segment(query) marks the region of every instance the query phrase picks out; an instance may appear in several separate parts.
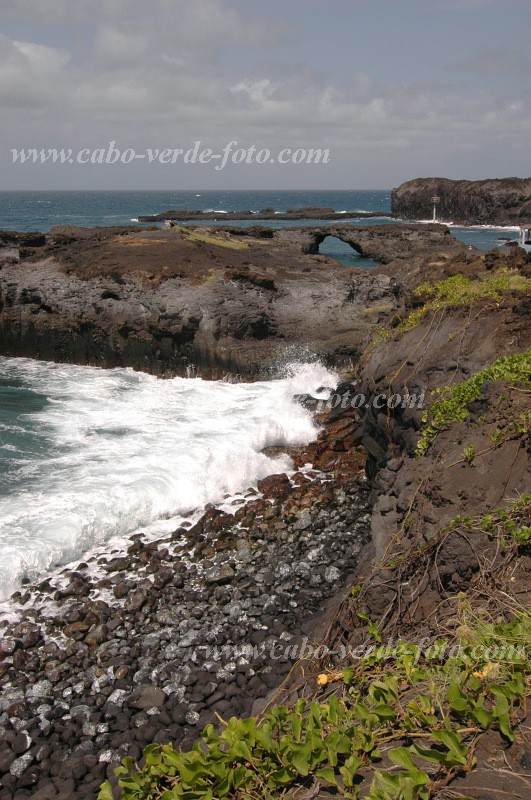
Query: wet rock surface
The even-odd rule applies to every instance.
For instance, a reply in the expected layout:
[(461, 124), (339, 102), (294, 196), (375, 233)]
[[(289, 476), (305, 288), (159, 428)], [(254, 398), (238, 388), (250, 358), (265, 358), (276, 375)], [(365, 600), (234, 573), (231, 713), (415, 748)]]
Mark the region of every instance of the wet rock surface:
[[(114, 778), (114, 768), (125, 754), (139, 759), (143, 748), (151, 742), (172, 742), (187, 749), (207, 723), (259, 710), (313, 640), (317, 630), (316, 620), (355, 568), (369, 534), (368, 488), (362, 470), (363, 456), (350, 440), (357, 421), (351, 419), (336, 438), (325, 431), (309, 449), (292, 453), (298, 471), (291, 476), (277, 475), (260, 481), (260, 494), (233, 499), (234, 509), (209, 507), (195, 524), (186, 523), (171, 535), (152, 542), (136, 534), (125, 551), (94, 557), (15, 594), (16, 620), (2, 623), (0, 674), (0, 800), (25, 797), (58, 798), (95, 798), (101, 781)], [(312, 458), (322, 466), (316, 470), (304, 466)]]

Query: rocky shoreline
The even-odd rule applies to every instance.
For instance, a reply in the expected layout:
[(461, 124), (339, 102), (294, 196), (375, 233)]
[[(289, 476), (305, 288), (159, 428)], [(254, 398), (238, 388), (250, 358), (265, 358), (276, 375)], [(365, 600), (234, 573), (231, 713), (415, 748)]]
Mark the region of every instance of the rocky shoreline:
[(114, 769), (125, 754), (138, 758), (150, 742), (173, 742), (189, 748), (206, 723), (258, 710), (300, 657), (302, 648), (317, 640), (319, 616), (357, 565), (361, 551), (369, 540), (369, 490), (363, 473), (363, 453), (352, 445), (356, 419), (327, 424), (318, 442), (291, 454), (299, 469), (289, 477), (283, 474), (261, 480), (249, 498), (234, 498), (235, 512), (210, 507), (195, 524), (186, 523), (173, 534), (151, 541), (135, 534), (126, 550), (92, 558), (13, 595), (12, 602), (19, 619), (4, 620), (1, 639), (0, 798), (94, 798), (103, 779), (114, 781)]
[(320, 220), (335, 220), (340, 221), (348, 219), (390, 218), (395, 216), (391, 213), (359, 211), (343, 211), (339, 212), (330, 207), (308, 207), (288, 209), (284, 212), (277, 211), (271, 207), (258, 211), (217, 211), (170, 209), (155, 215), (140, 215), (137, 221), (145, 223), (172, 221), (217, 221), (230, 220), (241, 221), (245, 220), (258, 221), (286, 221), (315, 219)]
[[(443, 541), (434, 566), (395, 574), (382, 557), (391, 547), (397, 554), (429, 552), (431, 539), (457, 515), (483, 514), (526, 491), (529, 485), (529, 435), (519, 421), (529, 410), (528, 394), (496, 380), (485, 381), (461, 420), (444, 427), (425, 456), (416, 457), (425, 412), (420, 407), (378, 405), (374, 399), (400, 392), (427, 393), (463, 383), (500, 358), (522, 353), (531, 345), (528, 283), (530, 265), (524, 253), (479, 253), (451, 243), (445, 251), (435, 225), (435, 244), (403, 242), (405, 256), (391, 259), (377, 272), (387, 290), (373, 299), (372, 315), (363, 314), (364, 334), (356, 344), (356, 370), (337, 389), (332, 409), (317, 416), (323, 427), (316, 443), (290, 452), (295, 472), (263, 479), (247, 496), (229, 499), (223, 508), (208, 508), (202, 517), (155, 541), (135, 536), (124, 551), (101, 555), (16, 594), (20, 618), (4, 622), (1, 636), (0, 800), (94, 798), (104, 778), (116, 785), (113, 768), (124, 754), (138, 759), (145, 744), (170, 741), (187, 749), (206, 723), (260, 712), (283, 684), (288, 695), (296, 684), (314, 691), (313, 673), (293, 670), (312, 644), (356, 646), (366, 636), (358, 610), (395, 634), (435, 635), (440, 624), (451, 625), (451, 608), (457, 592), (466, 592), (483, 568), (482, 540), (466, 535)], [(511, 590), (518, 603), (527, 604), (529, 565), (524, 555), (512, 569)], [(436, 304), (413, 292), (421, 283), (449, 280), (447, 301)], [(364, 576), (360, 607), (356, 606), (349, 586)], [(316, 243), (304, 229), (296, 245), (298, 254)], [(498, 290), (486, 290), (485, 280), (499, 277)], [(350, 287), (362, 277), (355, 270), (346, 272)], [(354, 407), (348, 400), (362, 393), (367, 403)], [(475, 290), (460, 296), (455, 287), (464, 283)], [(78, 264), (84, 279), (90, 281), (89, 264)], [(366, 323), (372, 319), (381, 325), (376, 333)], [(353, 342), (350, 328), (343, 342)]]

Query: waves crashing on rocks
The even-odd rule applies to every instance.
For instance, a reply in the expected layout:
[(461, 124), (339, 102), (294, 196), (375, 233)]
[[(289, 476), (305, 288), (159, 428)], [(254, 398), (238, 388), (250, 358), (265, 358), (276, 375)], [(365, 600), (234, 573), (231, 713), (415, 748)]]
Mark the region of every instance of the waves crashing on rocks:
[(65, 564), (99, 546), (110, 545), (141, 528), (161, 532), (174, 530), (185, 515), (240, 491), (272, 473), (290, 469), (288, 456), (269, 457), (260, 451), (265, 447), (306, 444), (316, 437), (316, 428), (309, 413), (293, 397), (335, 384), (335, 377), (319, 363), (289, 365), (281, 378), (264, 382), (237, 384), (178, 378), (164, 380), (129, 369), (109, 370), (20, 359), (0, 359), (0, 546), (3, 554), (0, 569), (0, 599), (9, 596), (25, 578), (33, 579), (59, 564)]

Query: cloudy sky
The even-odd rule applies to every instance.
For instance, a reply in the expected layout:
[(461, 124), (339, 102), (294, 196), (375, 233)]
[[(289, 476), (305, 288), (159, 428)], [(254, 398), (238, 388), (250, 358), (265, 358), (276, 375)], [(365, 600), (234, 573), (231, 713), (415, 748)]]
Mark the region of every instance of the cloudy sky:
[[(171, 188), (389, 188), (415, 176), (477, 177), (530, 176), (531, 106), (530, 0), (235, 0), (0, 0), (0, 188)], [(329, 148), (330, 159), (327, 165), (231, 165), (217, 172), (211, 164), (148, 164), (140, 160), (127, 165), (78, 164), (52, 165), (12, 164), (12, 148), (102, 148), (112, 140), (122, 149), (188, 148), (197, 140), (216, 152), (232, 139), (243, 147), (268, 148), (274, 153), (283, 148)]]

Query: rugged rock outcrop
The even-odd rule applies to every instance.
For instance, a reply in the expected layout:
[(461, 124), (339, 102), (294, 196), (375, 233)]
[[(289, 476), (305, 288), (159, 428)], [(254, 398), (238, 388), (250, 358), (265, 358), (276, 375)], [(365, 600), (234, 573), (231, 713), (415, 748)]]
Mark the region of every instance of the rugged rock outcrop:
[(419, 178), (404, 183), (392, 191), (392, 211), (396, 216), (410, 220), (431, 218), (433, 210), (433, 196), (439, 197), (437, 208), (437, 218), (441, 221), (470, 224), (518, 225), (531, 223), (531, 178), (523, 179), (518, 178), (490, 179), (477, 181), (455, 180), (440, 178)]
[(319, 219), (331, 220), (358, 219), (375, 217), (390, 216), (381, 212), (365, 212), (361, 211), (339, 212), (330, 207), (308, 207), (288, 209), (284, 212), (277, 212), (272, 206), (259, 211), (252, 211), (248, 210), (225, 212), (194, 210), (171, 209), (155, 215), (142, 215), (138, 217), (140, 222), (181, 221), (222, 221), (226, 219), (237, 220), (273, 220), (277, 221)]
[(303, 252), (309, 254), (318, 254), (321, 243), (328, 237), (334, 237), (348, 244), (363, 257), (368, 257), (384, 264), (421, 257), (432, 258), (439, 252), (443, 251), (447, 255), (465, 251), (464, 246), (454, 238), (446, 227), (435, 224), (423, 226), (407, 225), (342, 226), (330, 225), (318, 227), (284, 228), (276, 231), (276, 237), (280, 240), (299, 244)]
[[(41, 800), (93, 800), (105, 776), (115, 784), (114, 767), (125, 754), (137, 761), (146, 743), (171, 741), (188, 749), (206, 723), (260, 711), (288, 676), (283, 693), (316, 695), (316, 673), (330, 667), (344, 643), (354, 647), (365, 639), (367, 618), (378, 623), (385, 640), (404, 633), (417, 640), (456, 628), (457, 592), (466, 592), (469, 603), (489, 603), (503, 591), (515, 609), (528, 605), (529, 557), (523, 552), (506, 571), (498, 569), (505, 545), (470, 527), (439, 539), (441, 529), (458, 515), (483, 514), (528, 490), (529, 476), (528, 394), (524, 387), (488, 382), (481, 389), (481, 396), (467, 406), (468, 418), (447, 425), (424, 457), (413, 457), (422, 424), (423, 408), (375, 403), (376, 397), (416, 392), (431, 400), (430, 391), (466, 380), (501, 356), (521, 352), (530, 345), (529, 300), (520, 285), (499, 297), (472, 295), (469, 304), (450, 304), (430, 310), (408, 329), (390, 328), (385, 339), (377, 336), (331, 399), (329, 412), (317, 415), (323, 426), (318, 441), (292, 452), (296, 474), (269, 476), (243, 497), (234, 498), (232, 510), (208, 508), (203, 516), (157, 541), (135, 534), (125, 551), (94, 557), (17, 592), (18, 619), (2, 625), (0, 643), (0, 800), (29, 797)], [(438, 261), (433, 255), (423, 275), (416, 264), (405, 286), (462, 272), (468, 278), (487, 277), (500, 268), (530, 276), (525, 254), (474, 253)], [(489, 754), (477, 749), (479, 787), (495, 790), (499, 774), (490, 772)], [(102, 248), (91, 263), (76, 261), (77, 287), (91, 280), (91, 269), (105, 270)], [(324, 659), (308, 656), (307, 642), (327, 645)], [(515, 764), (514, 752), (503, 749), (504, 769)], [(399, 298), (404, 312), (419, 298)], [(366, 448), (368, 482), (361, 473), (365, 456), (358, 444)], [(354, 592), (343, 587), (351, 580), (360, 585)], [(496, 605), (490, 605), (488, 619), (497, 619)], [(352, 394), (365, 396), (363, 404), (352, 403)], [(258, 271), (260, 281), (278, 278)], [(335, 609), (327, 604), (335, 594)], [(459, 780), (470, 781), (467, 770)]]
[(248, 377), (265, 375), (281, 361), (310, 351), (339, 365), (357, 354), (370, 328), (397, 310), (399, 292), (392, 277), (372, 271), (343, 267), (332, 259), (317, 255), (320, 242), (328, 235), (339, 236), (361, 254), (393, 263), (406, 258), (423, 262), (435, 247), (447, 253), (465, 250), (442, 226), (318, 227), (274, 231), (256, 226), (251, 229), (220, 228), (142, 229), (133, 227), (97, 229), (57, 228), (47, 235), (0, 233), (0, 338), (0, 354), (106, 366), (129, 366), (158, 374), (185, 374), (193, 367), (201, 376), (219, 378), (229, 372)]

